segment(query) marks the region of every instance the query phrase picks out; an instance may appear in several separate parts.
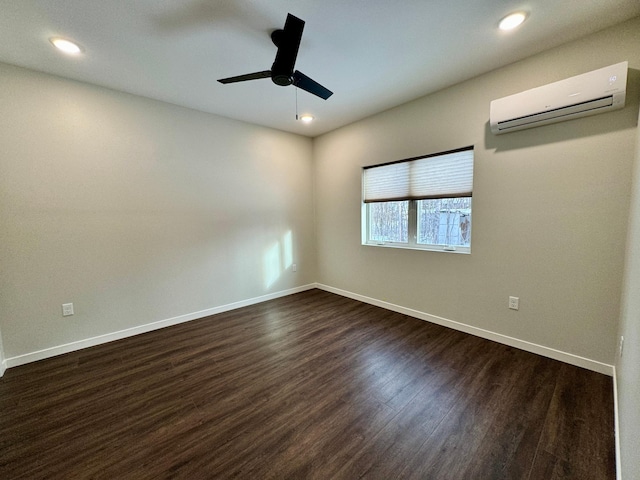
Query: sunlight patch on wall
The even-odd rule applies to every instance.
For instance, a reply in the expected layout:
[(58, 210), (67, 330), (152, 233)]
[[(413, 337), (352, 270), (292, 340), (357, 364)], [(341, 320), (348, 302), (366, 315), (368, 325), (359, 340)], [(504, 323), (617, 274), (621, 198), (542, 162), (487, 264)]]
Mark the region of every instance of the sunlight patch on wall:
[(283, 237), (282, 242), (283, 266), (285, 270), (292, 266), (293, 262), (292, 234), (291, 230), (288, 230)]
[(281, 276), (280, 247), (279, 242), (276, 242), (269, 247), (265, 252), (263, 261), (264, 263), (264, 271), (265, 287), (268, 288)]
[(284, 271), (292, 267), (293, 263), (293, 235), (290, 229), (277, 241), (270, 245), (265, 251), (263, 258), (263, 264), (264, 284), (266, 289), (270, 288), (280, 277)]

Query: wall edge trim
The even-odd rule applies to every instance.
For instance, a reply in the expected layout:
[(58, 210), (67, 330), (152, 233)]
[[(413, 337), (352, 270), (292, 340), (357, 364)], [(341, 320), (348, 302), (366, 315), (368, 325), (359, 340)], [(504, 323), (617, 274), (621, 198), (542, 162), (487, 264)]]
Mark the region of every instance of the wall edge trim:
[(615, 448), (616, 470), (616, 480), (622, 480), (622, 469), (620, 429), (619, 404), (616, 366), (613, 366), (613, 390), (614, 412), (614, 426)]
[(336, 294), (403, 314), (486, 339), (566, 363), (610, 376), (614, 376), (614, 366), (573, 354), (498, 333), (427, 313), (355, 293), (318, 283), (317, 288)]
[(274, 299), (317, 288), (315, 283), (301, 286), (239, 301), (203, 310), (145, 324), (113, 332), (44, 349), (12, 357), (6, 358), (3, 367), (0, 367), (0, 372), (4, 373), (3, 369), (14, 367), (56, 356), (145, 333), (209, 316), (268, 301)]

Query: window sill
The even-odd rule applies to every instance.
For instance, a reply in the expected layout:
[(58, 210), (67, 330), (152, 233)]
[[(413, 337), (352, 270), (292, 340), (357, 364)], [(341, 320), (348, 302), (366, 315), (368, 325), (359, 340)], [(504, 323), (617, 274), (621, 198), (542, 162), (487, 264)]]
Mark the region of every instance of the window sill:
[(388, 248), (412, 250), (426, 251), (457, 254), (471, 254), (471, 250), (470, 247), (466, 247), (456, 246), (454, 250), (447, 249), (443, 246), (439, 245), (429, 246), (420, 246), (407, 244), (389, 243), (378, 243), (368, 242), (366, 243), (362, 243), (363, 246)]

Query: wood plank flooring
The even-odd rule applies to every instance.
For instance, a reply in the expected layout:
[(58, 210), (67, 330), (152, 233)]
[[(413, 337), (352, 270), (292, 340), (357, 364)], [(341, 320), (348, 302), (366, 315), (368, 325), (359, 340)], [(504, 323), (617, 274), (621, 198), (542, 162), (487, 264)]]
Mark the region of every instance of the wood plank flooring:
[(319, 290), (313, 290), (11, 369), (0, 381), (0, 478), (5, 479), (404, 479), (615, 479), (612, 380), (608, 377)]

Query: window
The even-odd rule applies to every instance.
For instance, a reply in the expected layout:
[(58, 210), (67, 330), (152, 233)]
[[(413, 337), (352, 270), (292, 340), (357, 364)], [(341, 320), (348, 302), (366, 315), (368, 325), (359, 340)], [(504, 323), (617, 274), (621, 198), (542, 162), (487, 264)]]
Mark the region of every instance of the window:
[(473, 176), (473, 146), (457, 150), (363, 168), (363, 244), (470, 253)]

